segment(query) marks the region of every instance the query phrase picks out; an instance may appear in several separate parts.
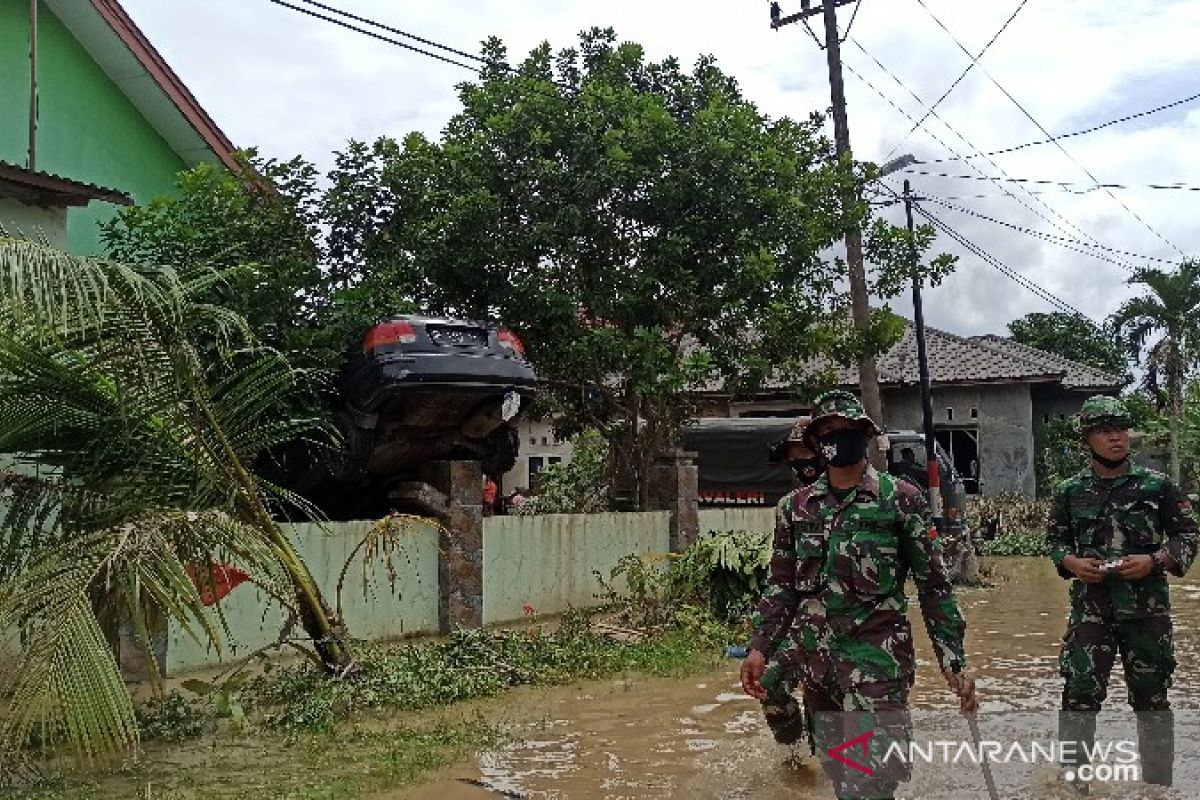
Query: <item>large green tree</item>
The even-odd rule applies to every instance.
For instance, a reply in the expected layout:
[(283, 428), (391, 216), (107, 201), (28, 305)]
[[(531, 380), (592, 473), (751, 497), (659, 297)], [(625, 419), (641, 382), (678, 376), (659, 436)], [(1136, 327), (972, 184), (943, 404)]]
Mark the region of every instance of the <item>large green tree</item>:
[(866, 337), (852, 334), (836, 283), (842, 267), (821, 257), (852, 217), (861, 224), (864, 208), (840, 208), (841, 186), (863, 179), (863, 171), (839, 165), (816, 117), (801, 122), (765, 117), (708, 57), (686, 71), (673, 58), (651, 63), (637, 44), (619, 43), (611, 29), (582, 33), (578, 47), (555, 52), (544, 43), (513, 69), (506, 67), (507, 52), (497, 40), (485, 44), (488, 65), (480, 80), (460, 87), (462, 107), (437, 141), (411, 134), (383, 174), (396, 206), (372, 251), (379, 264), (368, 281), (408, 285), (418, 305), (431, 312), (501, 319), (524, 335), (528, 351), (565, 418), (599, 427), (642, 476), (653, 451), (675, 435), (680, 421), (695, 412), (686, 399), (694, 389), (749, 390), (770, 375), (798, 378), (818, 353), (850, 359), (861, 349), (882, 350), (898, 332), (894, 318), (882, 311), (875, 329)]
[(1188, 259), (1171, 270), (1139, 267), (1127, 282), (1144, 287), (1144, 293), (1123, 303), (1110, 319), (1110, 324), (1124, 339), (1131, 357), (1139, 360), (1144, 368), (1146, 389), (1159, 400), (1159, 407), (1169, 409), (1171, 474), (1174, 480), (1180, 480), (1180, 461), (1179, 442), (1187, 380), (1200, 354), (1200, 262)]
[(1115, 331), (1100, 329), (1093, 323), (1080, 315), (1057, 312), (1048, 313), (1034, 312), (1008, 323), (1008, 329), (1014, 340), (1023, 344), (1091, 366), (1115, 376), (1122, 376), (1126, 373), (1128, 365), (1127, 355)]

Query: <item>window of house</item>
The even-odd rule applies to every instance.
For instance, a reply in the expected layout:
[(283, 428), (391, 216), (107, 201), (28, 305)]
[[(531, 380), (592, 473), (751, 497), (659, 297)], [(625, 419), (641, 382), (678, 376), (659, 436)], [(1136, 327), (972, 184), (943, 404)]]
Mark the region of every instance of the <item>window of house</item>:
[(543, 446), (548, 445), (548, 438), (546, 437), (541, 437), (541, 443)]
[(551, 466), (559, 464), (562, 462), (562, 457), (555, 456), (547, 458), (547, 463)]
[(530, 476), (536, 475), (543, 470), (545, 465), (544, 458), (541, 456), (531, 456), (528, 460), (528, 472)]
[(974, 407), (970, 409), (970, 419), (978, 419), (978, 409)]
[(1050, 416), (1049, 414), (1045, 414), (1043, 418), (1043, 420), (1044, 424), (1048, 424), (1050, 421)]
[(946, 417), (947, 421), (953, 421), (954, 417), (954, 412), (953, 408), (946, 408)]

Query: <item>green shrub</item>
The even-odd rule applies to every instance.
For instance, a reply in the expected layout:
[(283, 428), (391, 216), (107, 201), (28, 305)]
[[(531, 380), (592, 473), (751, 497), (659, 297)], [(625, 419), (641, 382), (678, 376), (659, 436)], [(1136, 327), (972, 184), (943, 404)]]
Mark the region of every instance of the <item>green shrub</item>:
[(1049, 553), (1044, 530), (1028, 531), (1017, 530), (1004, 532), (994, 539), (977, 541), (977, 549), (980, 555), (991, 556), (1044, 556)]

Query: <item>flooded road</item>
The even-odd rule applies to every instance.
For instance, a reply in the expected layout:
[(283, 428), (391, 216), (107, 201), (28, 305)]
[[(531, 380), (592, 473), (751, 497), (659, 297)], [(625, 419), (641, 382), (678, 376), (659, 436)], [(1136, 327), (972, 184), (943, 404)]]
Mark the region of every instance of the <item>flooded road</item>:
[[(511, 797), (628, 800), (663, 797), (742, 800), (833, 798), (832, 788), (812, 755), (773, 743), (756, 703), (742, 694), (736, 677), (740, 662), (732, 659), (708, 674), (683, 680), (640, 678), (551, 689), (523, 689), (502, 700), (501, 713), (512, 739), (505, 747), (478, 755), (432, 783), (392, 796), (428, 800), (435, 798)], [(968, 625), (968, 658), (978, 678), (982, 705), (980, 724), (983, 739), (1004, 742), (1046, 742), (1055, 738), (1061, 681), (1057, 672), (1057, 652), (1067, 613), (1067, 587), (1044, 559), (995, 559), (994, 589), (967, 589), (959, 592)], [(1176, 711), (1175, 791), (1168, 791), (1125, 781), (1092, 782), (1092, 797), (1200, 798), (1200, 580), (1172, 580), (1178, 668), (1171, 697)], [(919, 617), (913, 616), (920, 666), (913, 693), (914, 741), (970, 741), (968, 729), (932, 661), (932, 652)], [(958, 799), (987, 796), (979, 764), (967, 758), (955, 763), (915, 764), (911, 781), (902, 785), (897, 797)], [(1018, 760), (993, 766), (1001, 796), (1011, 798), (1067, 796), (1053, 765), (1022, 763)], [(1136, 740), (1134, 722), (1125, 704), (1125, 686), (1117, 664), (1096, 740)]]

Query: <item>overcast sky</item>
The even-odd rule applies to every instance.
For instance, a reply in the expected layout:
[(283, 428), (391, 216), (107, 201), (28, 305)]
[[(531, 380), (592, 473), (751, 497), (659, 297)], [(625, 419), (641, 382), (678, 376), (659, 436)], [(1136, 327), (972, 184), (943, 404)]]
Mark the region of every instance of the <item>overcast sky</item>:
[[(916, 133), (902, 111), (919, 119), (925, 111), (908, 89), (928, 105), (940, 96), (971, 61), (921, 3), (970, 51), (977, 54), (1021, 4), (1020, 0), (864, 0), (843, 53), (846, 64), (874, 86), (875, 91), (848, 69), (845, 76), (853, 148), (857, 158), (881, 162), (890, 154), (910, 153), (926, 161), (990, 151), (1044, 138), (1040, 129), (992, 82), (992, 77), (1052, 135), (1064, 134), (1200, 93), (1200, 52), (1194, 45), (1200, 26), (1200, 0), (1029, 0), (972, 71), (939, 106), (935, 117)], [(366, 140), (418, 130), (435, 137), (458, 107), (455, 85), (471, 73), (258, 0), (121, 0), (129, 13), (234, 143), (276, 157), (305, 156), (324, 168), (349, 138)], [(327, 0), (329, 4), (473, 53), (486, 35), (500, 36), (516, 60), (544, 39), (557, 48), (572, 44), (578, 31), (593, 26), (613, 26), (621, 38), (641, 42), (653, 60), (672, 55), (689, 65), (700, 54), (710, 53), (767, 115), (801, 117), (830, 105), (824, 54), (799, 24), (771, 31), (766, 0), (456, 0)], [(1055, 180), (1091, 185), (1085, 167), (1101, 182), (1124, 184), (1130, 189), (1073, 194), (1050, 187), (1009, 184), (908, 174), (918, 193), (935, 197), (1014, 226), (1158, 258), (1200, 255), (1199, 193), (1131, 188), (1144, 184), (1180, 182), (1200, 186), (1200, 102), (1061, 142), (1073, 160), (1051, 144), (992, 158), (915, 167), (930, 172)], [(961, 212), (927, 203), (948, 225), (1008, 266), (1097, 321), (1135, 291), (1124, 284), (1127, 269)], [(927, 323), (960, 335), (1004, 331), (1007, 322), (1028, 312), (1053, 310), (1051, 306), (943, 236), (936, 248), (963, 255), (955, 275), (926, 295)], [(900, 314), (912, 311), (906, 296), (891, 303)], [(782, 0), (784, 14), (799, 10), (799, 0)], [(854, 4), (839, 9), (844, 28)], [(1135, 257), (1111, 256), (1135, 264), (1153, 263)]]

